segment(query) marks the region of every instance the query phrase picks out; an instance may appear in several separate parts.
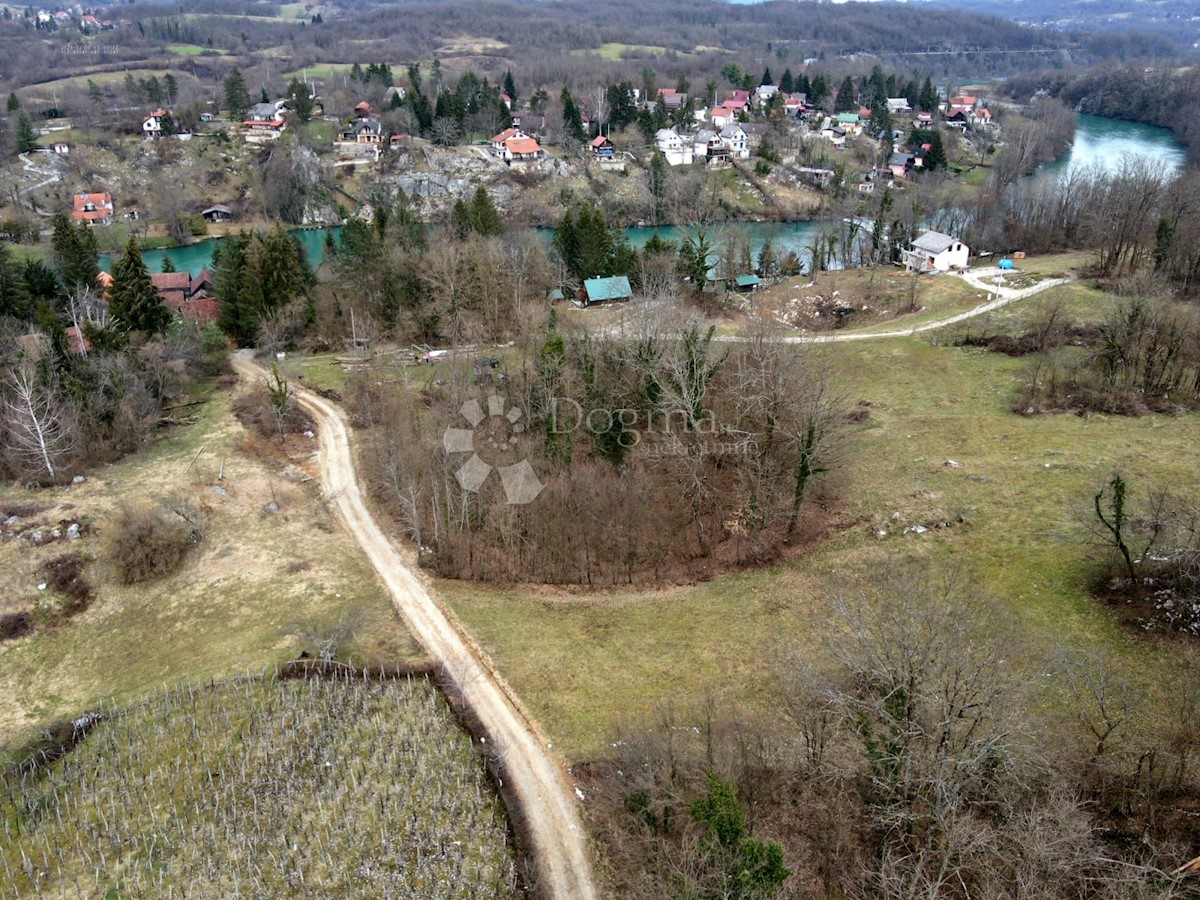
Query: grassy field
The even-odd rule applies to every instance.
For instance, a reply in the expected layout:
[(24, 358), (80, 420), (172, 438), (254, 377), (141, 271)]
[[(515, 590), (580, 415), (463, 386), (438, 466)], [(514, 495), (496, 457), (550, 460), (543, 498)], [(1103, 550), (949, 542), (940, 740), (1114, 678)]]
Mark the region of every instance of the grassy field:
[(288, 79), (298, 78), (321, 79), (329, 79), (349, 74), (353, 66), (353, 63), (318, 63), (313, 66), (296, 70), (291, 72), (284, 73), (282, 77)]
[(65, 760), (38, 774), (1, 776), (0, 812), (7, 840), (0, 841), (0, 896), (180, 897), (185, 896), (360, 896), (366, 882), (375, 896), (506, 898), (517, 896), (516, 866), (503, 809), (469, 735), (458, 727), (443, 698), (429, 680), (419, 677), (389, 681), (252, 681), (191, 688), (161, 695), (101, 722)]
[(659, 56), (666, 54), (671, 51), (667, 47), (651, 45), (639, 45), (614, 42), (607, 42), (596, 48), (580, 49), (570, 51), (576, 55), (595, 55), (607, 60), (615, 61), (630, 57)]
[(216, 48), (184, 43), (167, 45), (167, 50), (176, 55), (185, 57), (198, 56), (204, 54), (210, 54), (225, 55), (227, 51)]
[[(244, 451), (245, 431), (230, 412), (230, 395), (221, 392), (194, 409), (195, 423), (171, 430), (145, 452), (90, 473), (85, 483), (40, 491), (7, 490), (0, 495), (0, 506), (33, 506), (0, 542), (0, 614), (56, 602), (38, 587), (42, 562), (64, 552), (79, 552), (89, 560), (85, 575), (97, 588), (91, 608), (65, 625), (38, 629), (33, 635), (0, 643), (0, 741), (62, 714), (74, 714), (106, 697), (124, 701), (163, 685), (247, 671), (295, 655), (301, 647), (292, 625), (321, 626), (349, 610), (360, 610), (362, 626), (353, 657), (376, 661), (419, 656), (417, 647), (397, 619), (370, 566), (325, 509), (310, 478), (312, 443), (298, 436), (288, 459), (270, 462)], [(154, 499), (182, 497), (205, 512), (207, 534), (177, 572), (143, 585), (125, 586), (111, 578), (101, 544), (106, 522), (122, 499)], [(81, 540), (37, 545), (10, 535), (44, 533), (72, 520), (85, 526)], [(272, 501), (280, 506), (277, 512), (264, 511)]]
[(846, 304), (854, 310), (847, 325), (838, 331), (848, 333), (898, 329), (915, 326), (968, 310), (987, 301), (985, 294), (958, 278), (942, 277), (921, 277), (914, 282), (912, 275), (895, 267), (880, 267), (874, 271), (857, 269), (822, 272), (815, 280), (809, 275), (792, 278), (752, 295), (750, 301), (756, 308), (767, 312), (780, 324), (787, 322), (807, 330), (827, 330), (833, 323), (827, 312), (818, 317), (812, 317), (812, 311), (821, 305), (836, 302)]
[[(861, 573), (910, 556), (964, 569), (1019, 637), (1012, 657), (1033, 682), (1053, 686), (1048, 659), (1060, 642), (1100, 650), (1125, 662), (1129, 672), (1152, 685), (1169, 685), (1175, 667), (1196, 662), (1196, 652), (1174, 643), (1165, 647), (1127, 632), (1089, 594), (1087, 584), (1095, 569), (1084, 523), (1091, 494), (1119, 466), (1134, 485), (1192, 485), (1200, 456), (1194, 437), (1200, 417), (1016, 416), (1009, 409), (1014, 390), (1025, 376), (1029, 361), (909, 338), (825, 347), (829, 360), (841, 372), (847, 408), (862, 399), (871, 403), (869, 420), (853, 427), (845, 463), (829, 477), (839, 490), (841, 528), (814, 552), (765, 569), (729, 575), (704, 584), (665, 586), (659, 590), (582, 593), (545, 588), (525, 589), (439, 581), (436, 589), (494, 659), (558, 747), (577, 761), (605, 752), (617, 723), (653, 714), (658, 704), (697, 705), (707, 696), (770, 717), (774, 700), (773, 661), (786, 645), (796, 645), (820, 658), (823, 592), (845, 573)], [(1091, 289), (1074, 286), (1055, 290), (1084, 313), (1101, 308)], [(1050, 292), (1007, 316), (1034, 315), (1033, 306), (1054, 296)], [(923, 535), (907, 529), (919, 524), (930, 528)]]

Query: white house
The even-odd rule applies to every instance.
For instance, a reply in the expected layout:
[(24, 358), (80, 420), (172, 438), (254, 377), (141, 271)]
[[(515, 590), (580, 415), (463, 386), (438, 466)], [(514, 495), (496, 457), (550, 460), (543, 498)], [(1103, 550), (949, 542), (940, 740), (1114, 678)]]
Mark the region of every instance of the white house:
[(969, 264), (969, 247), (958, 238), (936, 231), (926, 231), (915, 240), (906, 254), (906, 264), (909, 269), (921, 272), (945, 271), (965, 269)]
[(728, 148), (731, 156), (736, 159), (747, 159), (751, 156), (748, 141), (748, 135), (741, 125), (735, 123), (724, 128), (719, 132), (719, 136)]
[(911, 113), (911, 108), (906, 97), (891, 98), (890, 97), (885, 100), (888, 113), (892, 115)]
[(730, 153), (728, 148), (718, 133), (710, 129), (700, 129), (695, 135), (693, 140), (694, 158), (697, 162), (712, 163), (719, 163), (728, 161)]
[(144, 119), (142, 129), (145, 140), (151, 140), (156, 139), (162, 136), (162, 120), (168, 113), (164, 110), (160, 108), (155, 110)]
[(655, 145), (657, 150), (662, 153), (666, 161), (671, 165), (691, 164), (695, 158), (692, 143), (683, 139), (678, 133), (671, 129), (659, 129), (655, 136)]
[(763, 84), (759, 86), (755, 93), (756, 104), (761, 107), (767, 106), (775, 95), (779, 90), (776, 85)]
[(717, 129), (723, 128), (737, 121), (737, 114), (735, 111), (723, 106), (712, 108), (709, 112), (708, 117), (713, 127)]

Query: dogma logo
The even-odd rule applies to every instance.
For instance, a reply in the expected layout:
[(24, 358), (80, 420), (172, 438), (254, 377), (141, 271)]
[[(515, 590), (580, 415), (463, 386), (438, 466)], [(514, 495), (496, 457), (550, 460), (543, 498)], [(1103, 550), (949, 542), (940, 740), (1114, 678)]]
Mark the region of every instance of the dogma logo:
[(505, 399), (494, 394), (488, 396), (486, 412), (478, 401), (472, 399), (463, 404), (459, 412), (472, 427), (468, 428), (447, 427), (443, 440), (444, 449), (451, 454), (471, 454), (456, 471), (456, 478), (463, 490), (478, 493), (494, 469), (498, 471), (507, 503), (515, 505), (525, 505), (536, 499), (544, 487), (526, 458), (514, 461), (519, 436), (524, 430), (521, 410), (514, 406), (506, 411)]

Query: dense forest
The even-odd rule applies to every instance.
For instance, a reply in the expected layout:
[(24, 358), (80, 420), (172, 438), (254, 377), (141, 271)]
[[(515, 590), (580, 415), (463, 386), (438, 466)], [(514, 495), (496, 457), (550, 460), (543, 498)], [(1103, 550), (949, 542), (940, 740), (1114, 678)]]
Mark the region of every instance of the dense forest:
[[(570, 84), (623, 72), (630, 58), (652, 61), (669, 79), (710, 73), (730, 58), (758, 68), (764, 61), (794, 65), (815, 57), (858, 67), (866, 55), (896, 65), (930, 70), (935, 76), (1007, 74), (1014, 71), (1172, 56), (1177, 47), (1161, 39), (1127, 31), (1118, 37), (1031, 29), (991, 15), (940, 10), (935, 16), (918, 7), (869, 3), (826, 4), (774, 2), (747, 5), (669, 0), (591, 4), (573, 0), (552, 4), (491, 0), (482, 3), (406, 2), (399, 17), (394, 6), (343, 4), (341, 14), (307, 21), (283, 18), (276, 3), (207, 0), (185, 6), (140, 3), (121, 7), (121, 17), (129, 25), (102, 35), (103, 48), (89, 53), (74, 26), (37, 32), (38, 40), (30, 41), (32, 25), (14, 20), (0, 28), (0, 86), (9, 89), (81, 72), (115, 72), (154, 59), (180, 61), (165, 50), (168, 44), (185, 43), (212, 50), (188, 57), (186, 69), (203, 82), (216, 82), (229, 69), (230, 57), (246, 66), (261, 62), (265, 73), (283, 55), (292, 69), (322, 61), (345, 62), (345, 47), (353, 45), (357, 55), (399, 62), (436, 58), (493, 75), (511, 67), (526, 81), (538, 84)], [(617, 59), (580, 52), (619, 42), (624, 48)]]

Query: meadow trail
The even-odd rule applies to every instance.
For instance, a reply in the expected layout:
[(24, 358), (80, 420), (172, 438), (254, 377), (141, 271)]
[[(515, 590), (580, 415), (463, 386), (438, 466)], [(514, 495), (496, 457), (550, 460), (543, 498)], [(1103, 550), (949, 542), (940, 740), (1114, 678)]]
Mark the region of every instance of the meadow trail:
[[(592, 900), (597, 897), (587, 838), (574, 791), (562, 761), (551, 753), (544, 738), (476, 645), (456, 626), (380, 528), (368, 508), (357, 475), (348, 422), (341, 409), (309, 391), (294, 388), (297, 401), (313, 418), (319, 430), (319, 468), (325, 494), (380, 576), (400, 617), (433, 659), (442, 665), (461, 692), (462, 701), (483, 726), (493, 751), (501, 760), (506, 786), (520, 803), (518, 826), (523, 830), (533, 862), (536, 896), (569, 900)], [(263, 381), (267, 374), (254, 362), (252, 351), (240, 351), (233, 356), (234, 368), (249, 382)]]

